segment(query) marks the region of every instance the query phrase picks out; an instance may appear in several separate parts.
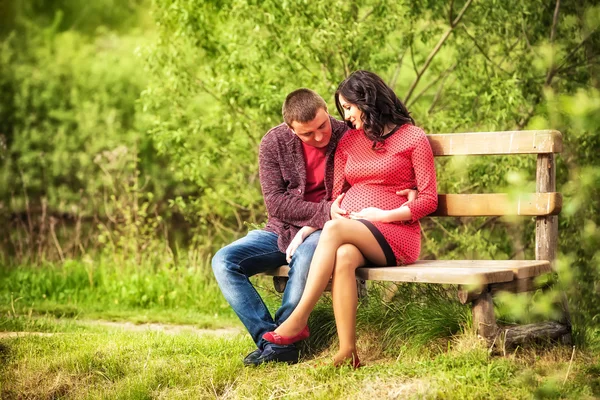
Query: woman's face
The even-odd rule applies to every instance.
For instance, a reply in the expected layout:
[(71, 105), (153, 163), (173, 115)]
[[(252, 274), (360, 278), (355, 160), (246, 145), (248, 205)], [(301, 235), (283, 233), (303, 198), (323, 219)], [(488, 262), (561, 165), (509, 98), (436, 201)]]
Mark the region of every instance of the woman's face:
[(350, 103), (341, 95), (339, 95), (339, 101), (341, 106), (344, 111), (344, 120), (351, 122), (355, 129), (360, 129), (363, 127), (363, 123), (362, 119), (363, 113), (355, 104)]

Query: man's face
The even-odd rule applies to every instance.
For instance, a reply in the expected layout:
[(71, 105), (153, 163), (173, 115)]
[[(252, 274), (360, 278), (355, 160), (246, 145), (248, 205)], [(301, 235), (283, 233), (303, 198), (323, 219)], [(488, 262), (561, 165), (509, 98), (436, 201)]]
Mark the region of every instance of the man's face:
[(330, 142), (332, 131), (329, 115), (325, 109), (320, 108), (317, 113), (314, 119), (305, 123), (301, 123), (296, 121), (292, 122), (291, 127), (293, 131), (302, 141), (308, 145), (319, 148), (326, 147)]

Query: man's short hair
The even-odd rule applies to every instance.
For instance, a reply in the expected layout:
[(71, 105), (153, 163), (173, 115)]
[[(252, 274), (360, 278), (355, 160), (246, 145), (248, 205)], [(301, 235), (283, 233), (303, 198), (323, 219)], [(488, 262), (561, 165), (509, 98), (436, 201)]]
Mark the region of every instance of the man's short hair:
[(300, 88), (288, 94), (284, 102), (282, 109), (283, 118), (286, 124), (291, 127), (294, 121), (304, 123), (311, 121), (315, 118), (318, 110), (322, 108), (327, 111), (327, 105), (323, 98), (313, 90), (305, 88)]

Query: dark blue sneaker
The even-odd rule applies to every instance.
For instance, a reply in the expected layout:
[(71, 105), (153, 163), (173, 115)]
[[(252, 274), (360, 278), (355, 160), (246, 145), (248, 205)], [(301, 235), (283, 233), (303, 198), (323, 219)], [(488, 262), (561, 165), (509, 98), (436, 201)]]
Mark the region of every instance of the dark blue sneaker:
[(298, 363), (299, 359), (299, 353), (298, 349), (294, 346), (272, 346), (271, 344), (267, 344), (262, 352), (255, 362), (251, 364), (244, 364), (247, 365), (252, 365), (257, 366), (269, 362), (283, 362), (289, 364), (293, 364)]
[(257, 349), (250, 353), (244, 358), (243, 363), (246, 366), (251, 366), (258, 365), (257, 363), (257, 359), (261, 356), (262, 352), (262, 350), (261, 349)]

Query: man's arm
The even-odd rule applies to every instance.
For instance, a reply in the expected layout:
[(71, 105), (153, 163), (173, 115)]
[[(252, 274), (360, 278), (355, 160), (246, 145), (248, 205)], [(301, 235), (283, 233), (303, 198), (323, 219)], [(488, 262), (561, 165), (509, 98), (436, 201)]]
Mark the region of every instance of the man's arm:
[(299, 227), (308, 226), (321, 229), (328, 219), (332, 202), (324, 200), (318, 203), (309, 202), (303, 200), (303, 193), (299, 193), (295, 195), (288, 193), (286, 184), (282, 174), (282, 166), (279, 162), (276, 144), (266, 138), (261, 143), (259, 153), (259, 172), (261, 187), (265, 203), (269, 216), (278, 218), (286, 223)]

